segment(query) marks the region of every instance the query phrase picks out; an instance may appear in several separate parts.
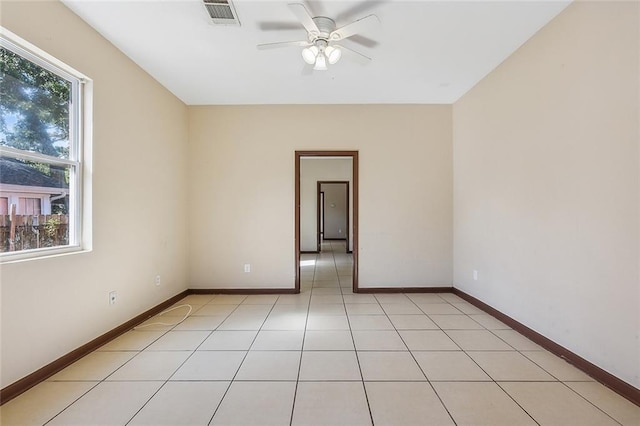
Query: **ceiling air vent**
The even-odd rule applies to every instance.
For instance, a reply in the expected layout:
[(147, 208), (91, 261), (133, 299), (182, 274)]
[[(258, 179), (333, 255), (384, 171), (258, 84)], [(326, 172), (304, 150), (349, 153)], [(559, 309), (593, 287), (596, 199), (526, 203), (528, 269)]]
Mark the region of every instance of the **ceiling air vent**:
[(234, 6), (230, 0), (203, 0), (204, 6), (213, 24), (224, 25), (240, 25)]

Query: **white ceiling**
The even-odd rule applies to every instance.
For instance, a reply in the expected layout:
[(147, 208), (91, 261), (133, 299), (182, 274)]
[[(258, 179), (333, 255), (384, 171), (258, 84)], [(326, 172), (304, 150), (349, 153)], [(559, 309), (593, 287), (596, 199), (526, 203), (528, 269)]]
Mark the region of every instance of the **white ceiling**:
[[(570, 1), (452, 1), (383, 1), (341, 0), (305, 1), (301, 0), (267, 1), (233, 0), (241, 26), (217, 26), (209, 23), (209, 18), (200, 0), (62, 0), (66, 5), (185, 103), (192, 105), (258, 104), (378, 104), (391, 103), (450, 104), (457, 100), (567, 6)], [(313, 14), (334, 18), (338, 27), (372, 13), (379, 17), (381, 23), (362, 35), (379, 42), (376, 47), (366, 47), (351, 41), (342, 43), (373, 58), (366, 66), (345, 56), (327, 71), (315, 71), (309, 75), (302, 75), (303, 63), (299, 46), (259, 51), (256, 44), (281, 41), (304, 40), (307, 34), (303, 28), (277, 31), (260, 29), (260, 22), (297, 23), (287, 4), (302, 1)]]

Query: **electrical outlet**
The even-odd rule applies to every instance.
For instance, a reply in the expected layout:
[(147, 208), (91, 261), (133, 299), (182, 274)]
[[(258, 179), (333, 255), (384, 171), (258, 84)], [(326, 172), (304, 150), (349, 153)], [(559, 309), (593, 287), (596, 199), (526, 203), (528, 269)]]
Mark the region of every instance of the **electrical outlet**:
[(161, 284), (161, 279), (160, 275), (157, 275), (155, 278), (155, 284), (156, 286), (160, 286)]
[(249, 264), (244, 264), (244, 272), (246, 273), (250, 273), (251, 271), (251, 265)]
[(478, 280), (478, 272), (477, 270), (473, 270), (473, 280), (476, 281)]
[(117, 293), (116, 291), (112, 291), (110, 292), (109, 293), (109, 303), (110, 305), (114, 305), (116, 303), (117, 299)]

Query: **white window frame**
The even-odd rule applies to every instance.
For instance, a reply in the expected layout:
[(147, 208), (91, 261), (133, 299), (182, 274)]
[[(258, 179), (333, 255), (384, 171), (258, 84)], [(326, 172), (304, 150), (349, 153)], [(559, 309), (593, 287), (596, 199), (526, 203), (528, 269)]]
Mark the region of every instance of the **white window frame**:
[(0, 253), (0, 263), (19, 261), (90, 250), (90, 216), (88, 199), (90, 194), (88, 184), (84, 178), (90, 165), (90, 139), (91, 117), (90, 100), (92, 81), (82, 74), (23, 39), (0, 26), (0, 46), (69, 81), (72, 85), (71, 92), (69, 118), (69, 158), (65, 159), (0, 145), (0, 154), (6, 157), (49, 164), (57, 166), (69, 167), (69, 240), (68, 245)]

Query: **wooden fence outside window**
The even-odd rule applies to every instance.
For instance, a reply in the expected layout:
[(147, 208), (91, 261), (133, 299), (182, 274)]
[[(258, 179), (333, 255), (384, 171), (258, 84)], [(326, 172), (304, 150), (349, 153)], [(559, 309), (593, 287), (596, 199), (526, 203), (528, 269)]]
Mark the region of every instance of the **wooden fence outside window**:
[(10, 252), (41, 248), (69, 245), (68, 215), (13, 215), (0, 215), (0, 252)]

